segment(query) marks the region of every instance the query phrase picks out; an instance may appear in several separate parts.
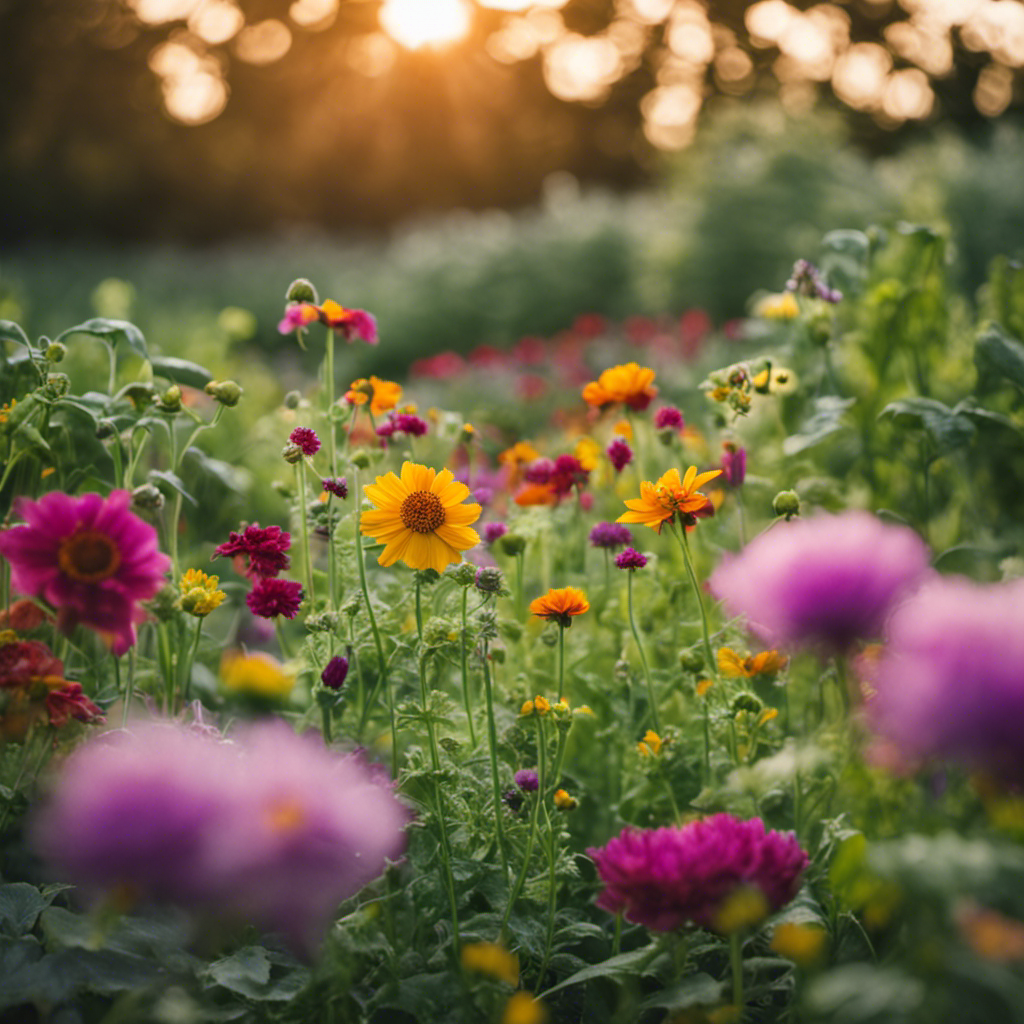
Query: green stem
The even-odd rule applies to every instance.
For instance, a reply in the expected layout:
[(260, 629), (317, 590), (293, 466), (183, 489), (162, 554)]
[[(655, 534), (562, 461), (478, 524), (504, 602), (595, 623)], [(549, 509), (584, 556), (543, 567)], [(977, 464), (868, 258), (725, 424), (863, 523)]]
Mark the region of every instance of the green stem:
[(564, 758), (567, 742), (567, 730), (558, 727), (558, 738), (555, 761), (553, 770), (551, 787), (553, 791), (557, 790), (560, 781), (562, 765)]
[(558, 683), (557, 696), (560, 701), (563, 697), (564, 683), (564, 668), (565, 654), (564, 650), (565, 626), (559, 625), (559, 632), (558, 657)]
[(524, 614), (525, 603), (524, 594), (524, 552), (520, 551), (515, 555), (516, 563), (516, 616), (517, 620), (522, 621)]
[(632, 569), (627, 571), (628, 581), (628, 614), (631, 630), (638, 650), (648, 694), (654, 730), (660, 736), (661, 730), (655, 694), (648, 663), (644, 649), (635, 620), (633, 597), (633, 579), (634, 573)]
[(392, 776), (397, 778), (398, 768), (398, 749), (397, 728), (392, 689), (380, 634), (370, 599), (367, 583), (365, 567), (365, 553), (362, 546), (362, 537), (360, 527), (360, 494), (359, 473), (357, 468), (353, 473), (353, 492), (355, 512), (355, 532), (356, 554), (362, 592), (373, 635), (379, 662), (379, 669), (389, 709), (392, 747)]
[(202, 619), (197, 617), (195, 636), (186, 658), (182, 661), (180, 674), (181, 689), (183, 697), (183, 705), (187, 706), (190, 700), (191, 675), (194, 662), (200, 644), (202, 629)]
[(669, 528), (679, 543), (683, 554), (686, 568), (700, 613), (702, 628), (702, 636), (708, 670), (717, 682), (718, 678), (717, 663), (712, 651), (707, 613), (704, 604), (698, 579), (693, 564), (685, 528), (681, 524), (678, 533), (674, 523)]
[[(333, 417), (335, 380), (334, 367), (334, 330), (328, 327), (326, 343), (325, 374), (325, 390), (329, 461), (331, 478), (337, 479), (337, 452), (335, 424)], [(329, 610), (333, 612), (337, 609), (336, 555), (333, 532), (333, 496), (328, 495), (328, 564), (329, 586)]]
[(554, 933), (557, 889), (556, 879), (557, 845), (555, 833), (546, 804), (544, 808), (545, 817), (548, 828), (548, 852), (549, 884), (546, 937), (545, 942), (545, 949), (540, 969), (538, 973), (538, 984), (542, 981), (547, 969), (552, 949)]
[(444, 880), (448, 895), (453, 926), (453, 946), (457, 958), (461, 943), (454, 881), (442, 790), (439, 781), (441, 766), (433, 720), (428, 706), (429, 700), (425, 668), (428, 655), (419, 653), (418, 660), (422, 708), (426, 722), (434, 776), (433, 783), (437, 817), (440, 835), (440, 848)]
[(461, 669), (462, 687), (471, 747), (475, 748), (476, 742), (473, 720), (472, 705), (472, 698), (469, 682), (467, 642), (467, 617), (468, 587), (463, 587), (462, 591), (461, 612)]
[(621, 947), (621, 939), (623, 915), (622, 912), (616, 913), (614, 934), (613, 939), (612, 956), (619, 955)]
[(704, 774), (704, 783), (707, 788), (711, 785), (710, 742), (710, 718), (709, 699), (706, 693), (703, 699), (704, 704), (703, 715), (704, 760), (703, 758)]
[(733, 1003), (742, 1018), (744, 1004), (742, 939), (741, 934), (738, 930), (730, 936), (730, 957), (732, 969), (733, 993)]
[(296, 465), (296, 477), (299, 494), (299, 499), (302, 539), (310, 612), (315, 608), (315, 592), (314, 587), (312, 554), (309, 539), (309, 533), (307, 508), (306, 467), (304, 457)]
[(497, 735), (493, 704), (493, 689), (488, 654), (488, 643), (484, 641), (482, 649), (485, 693), (487, 716), (489, 752), (491, 770), (493, 803), (495, 819), (495, 827), (503, 869), (503, 878), (507, 881), (509, 865), (502, 814), (503, 815), (497, 757)]

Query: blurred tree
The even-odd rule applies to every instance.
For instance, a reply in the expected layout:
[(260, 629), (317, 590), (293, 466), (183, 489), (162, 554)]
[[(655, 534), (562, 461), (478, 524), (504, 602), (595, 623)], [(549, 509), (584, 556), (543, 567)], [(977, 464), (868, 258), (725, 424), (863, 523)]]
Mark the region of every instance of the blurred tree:
[(582, 179), (628, 186), (646, 177), (659, 151), (683, 148), (693, 139), (701, 110), (711, 96), (740, 99), (775, 91), (791, 112), (837, 98), (855, 115), (861, 137), (942, 116), (965, 124), (997, 116), (1013, 104), (1024, 59), (1024, 1), (1015, 0), (854, 0), (796, 8), (783, 0), (701, 3), (695, 0), (381, 0), (0, 0), (0, 239), (72, 234), (207, 240), (299, 221), (331, 229), (386, 225), (425, 209), (516, 205), (536, 198), (548, 173), (566, 169)]

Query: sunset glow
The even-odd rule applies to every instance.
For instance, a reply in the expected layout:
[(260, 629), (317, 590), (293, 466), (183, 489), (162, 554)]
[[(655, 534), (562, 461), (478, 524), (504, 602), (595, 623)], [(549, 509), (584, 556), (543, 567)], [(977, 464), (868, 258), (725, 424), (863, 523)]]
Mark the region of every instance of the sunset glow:
[(425, 47), (442, 47), (464, 38), (469, 31), (471, 20), (470, 8), (464, 0), (433, 0), (428, 4), (420, 0), (386, 0), (379, 12), (380, 25), (396, 42), (410, 49), (419, 49)]

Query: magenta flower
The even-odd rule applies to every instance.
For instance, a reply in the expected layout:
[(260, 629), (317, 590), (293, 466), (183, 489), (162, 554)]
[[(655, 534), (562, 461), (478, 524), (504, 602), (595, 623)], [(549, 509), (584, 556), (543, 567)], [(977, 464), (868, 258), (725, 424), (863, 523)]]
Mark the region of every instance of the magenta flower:
[(654, 427), (659, 430), (666, 429), (672, 429), (678, 431), (684, 430), (685, 422), (683, 416), (678, 408), (671, 406), (665, 406), (658, 409), (654, 417)]
[(290, 567), (290, 560), (286, 553), (290, 546), (291, 539), (289, 533), (276, 526), (261, 528), (257, 522), (248, 526), (240, 533), (233, 531), (229, 533), (229, 540), (216, 548), (211, 560), (223, 556), (235, 558), (245, 556), (248, 560), (245, 570), (246, 575), (265, 578), (274, 577)]
[(349, 660), (343, 656), (335, 656), (330, 659), (321, 674), (321, 681), (326, 688), (333, 690), (340, 690), (343, 686), (349, 670)]
[(522, 790), (528, 792), (536, 792), (539, 788), (539, 776), (537, 771), (528, 769), (521, 769), (515, 772), (514, 778), (516, 785)]
[(348, 492), (347, 480), (344, 476), (340, 478), (325, 478), (323, 481), (323, 489), (330, 494), (343, 500), (347, 498)]
[(627, 526), (621, 524), (608, 522), (602, 522), (595, 525), (589, 533), (589, 542), (593, 547), (614, 550), (625, 546), (632, 542), (632, 535)]
[(617, 472), (621, 472), (633, 459), (634, 455), (632, 449), (625, 439), (616, 436), (606, 449), (606, 454)]
[(877, 692), (866, 704), (867, 715), (875, 730), (893, 742), (905, 757), (951, 759), (1019, 784), (1024, 781), (1024, 671), (1024, 581), (983, 585), (960, 578), (940, 578), (928, 584), (895, 611), (888, 625), (888, 646), (870, 674), (870, 684)]
[(292, 303), (287, 306), (283, 318), (278, 325), (279, 333), (288, 334), (304, 329), (311, 323), (319, 320), (319, 313), (316, 306), (308, 303)]
[(749, 544), (736, 556), (727, 556), (708, 580), (713, 596), (723, 601), (729, 614), (745, 616), (751, 629), (772, 645), (807, 644), (842, 653), (856, 640), (880, 637), (890, 611), (929, 574), (928, 549), (910, 528), (888, 525), (865, 511), (852, 511), (837, 515), (821, 515), (778, 525)]
[(731, 487), (738, 488), (744, 483), (746, 470), (746, 450), (732, 442), (724, 442), (721, 461), (722, 478)]
[(643, 568), (648, 564), (648, 559), (641, 553), (630, 547), (627, 548), (615, 557), (615, 565), (619, 568), (624, 570), (635, 571)]
[(57, 609), (60, 626), (67, 632), (79, 623), (96, 631), (109, 640), (114, 654), (123, 655), (136, 641), (136, 624), (146, 619), (139, 602), (152, 598), (163, 587), (170, 560), (158, 550), (157, 530), (129, 511), (131, 493), (117, 489), (105, 498), (95, 493), (76, 497), (54, 491), (35, 501), (19, 498), (15, 508), (27, 523), (0, 533), (0, 552), (11, 564), (11, 583), (20, 593), (43, 598)]
[(265, 618), (272, 618), (280, 616), (290, 619), (294, 618), (300, 608), (303, 598), (303, 589), (300, 583), (278, 578), (259, 578), (246, 598), (246, 603), (253, 614)]
[(321, 937), (338, 905), (382, 872), (388, 859), (401, 856), (408, 814), (385, 783), (380, 782), (358, 757), (337, 757), (317, 739), (300, 737), (279, 721), (240, 731), (230, 743), (186, 727), (154, 723), (100, 737), (79, 747), (64, 764), (50, 798), (32, 824), (35, 845), (60, 875), (98, 894), (128, 888), (147, 898), (167, 900), (209, 913), (283, 932), (297, 947), (309, 951)]
[(321, 447), (321, 442), (315, 431), (311, 428), (301, 426), (295, 428), (289, 436), (289, 440), (299, 448), (304, 456), (311, 457), (317, 453)]
[(602, 848), (587, 849), (605, 886), (597, 904), (612, 913), (624, 912), (626, 919), (657, 931), (670, 931), (690, 922), (711, 928), (725, 901), (740, 888), (760, 889), (770, 910), (777, 910), (795, 897), (808, 857), (793, 835), (766, 830), (760, 818), (744, 821), (727, 814), (718, 814), (686, 825), (647, 830), (628, 828)]
[(508, 529), (506, 524), (499, 522), (485, 524), (483, 531), (483, 538), (486, 545), (490, 546), (507, 533)]

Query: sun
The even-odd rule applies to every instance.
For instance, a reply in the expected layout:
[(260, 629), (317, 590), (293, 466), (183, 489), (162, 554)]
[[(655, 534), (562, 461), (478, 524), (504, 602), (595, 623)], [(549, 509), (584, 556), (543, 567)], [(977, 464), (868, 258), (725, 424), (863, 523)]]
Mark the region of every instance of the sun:
[(470, 32), (471, 12), (466, 0), (385, 0), (379, 12), (380, 24), (395, 41), (410, 49), (418, 49), (426, 46), (441, 47), (464, 38)]

